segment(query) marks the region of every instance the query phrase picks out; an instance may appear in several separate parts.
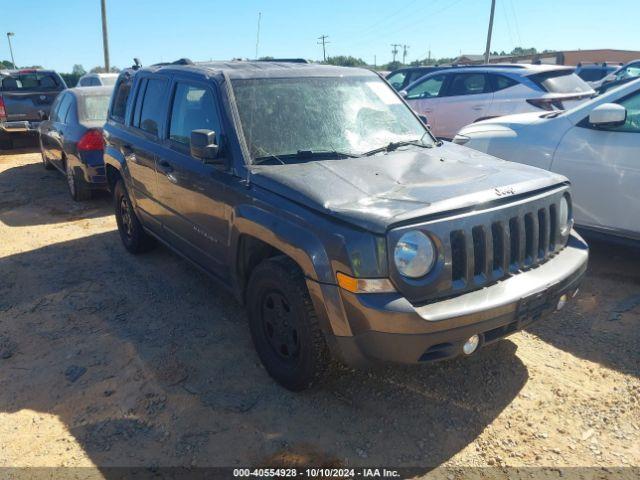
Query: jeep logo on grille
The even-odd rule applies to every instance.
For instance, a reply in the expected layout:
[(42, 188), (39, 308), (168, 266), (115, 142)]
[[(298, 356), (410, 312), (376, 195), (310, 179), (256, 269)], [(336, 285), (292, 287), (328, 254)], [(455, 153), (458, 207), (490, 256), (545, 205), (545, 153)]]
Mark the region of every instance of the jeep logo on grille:
[(513, 195), (516, 193), (514, 188), (512, 187), (506, 187), (502, 188), (495, 188), (494, 190), (497, 196), (502, 197), (502, 196)]

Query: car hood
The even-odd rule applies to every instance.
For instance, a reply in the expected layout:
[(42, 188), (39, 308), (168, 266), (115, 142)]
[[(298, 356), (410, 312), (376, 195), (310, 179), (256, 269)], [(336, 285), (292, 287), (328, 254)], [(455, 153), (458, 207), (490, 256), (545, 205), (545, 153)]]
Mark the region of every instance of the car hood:
[(409, 222), (443, 212), (486, 204), (512, 194), (519, 195), (568, 181), (563, 176), (529, 166), (504, 161), (474, 150), (445, 142), (442, 146), (430, 149), (410, 146), (390, 153), (366, 157), (335, 160), (312, 161), (300, 164), (251, 166), (251, 183), (296, 202), (377, 233), (383, 233), (396, 224)]

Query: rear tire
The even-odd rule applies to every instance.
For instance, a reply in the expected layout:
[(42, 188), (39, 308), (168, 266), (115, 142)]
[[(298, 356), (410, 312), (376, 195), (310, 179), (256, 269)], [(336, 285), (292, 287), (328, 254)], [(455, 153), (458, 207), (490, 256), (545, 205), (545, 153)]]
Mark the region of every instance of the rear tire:
[(123, 245), (130, 253), (135, 254), (143, 253), (152, 249), (155, 245), (155, 240), (145, 232), (135, 213), (125, 186), (123, 180), (119, 179), (116, 184), (114, 190), (114, 203), (116, 220), (119, 232)]
[(293, 391), (301, 391), (321, 382), (333, 368), (333, 362), (305, 283), (305, 279), (299, 267), (289, 258), (282, 256), (265, 260), (256, 267), (250, 278), (247, 293), (247, 304), (251, 334), (257, 352), (264, 366), (271, 377), (284, 387)]
[(92, 192), (90, 188), (86, 183), (82, 177), (82, 173), (80, 169), (71, 167), (67, 161), (65, 161), (66, 179), (69, 192), (73, 200), (77, 202), (91, 199)]

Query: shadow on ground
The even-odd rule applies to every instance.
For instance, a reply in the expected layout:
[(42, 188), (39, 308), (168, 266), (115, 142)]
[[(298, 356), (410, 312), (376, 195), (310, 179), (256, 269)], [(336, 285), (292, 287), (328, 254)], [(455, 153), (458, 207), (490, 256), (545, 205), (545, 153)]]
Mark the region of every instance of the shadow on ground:
[(16, 227), (52, 224), (99, 217), (113, 214), (110, 197), (107, 192), (94, 192), (92, 200), (81, 202), (75, 202), (71, 199), (64, 176), (57, 170), (45, 170), (41, 163), (28, 163), (23, 165), (12, 167), (0, 172), (0, 222), (12, 227)]
[(528, 330), (547, 342), (574, 355), (622, 372), (640, 377), (640, 285), (640, 248), (632, 248), (605, 242), (590, 240), (590, 257), (588, 274), (575, 300), (562, 314), (554, 315), (549, 319), (532, 325)]
[(452, 457), (476, 438), (515, 397), (528, 379), (527, 370), (515, 354), (516, 346), (507, 340), (478, 353), (474, 358), (414, 368), (393, 366), (374, 371), (341, 371), (317, 389), (295, 395), (277, 386), (261, 367), (252, 346), (243, 311), (220, 286), (163, 248), (137, 258), (124, 252), (115, 231), (44, 247), (0, 259), (0, 334), (12, 353), (0, 363), (0, 408), (7, 413), (30, 409), (58, 416), (96, 466), (229, 466), (264, 465), (283, 458), (301, 458), (317, 465), (361, 465), (436, 466)]

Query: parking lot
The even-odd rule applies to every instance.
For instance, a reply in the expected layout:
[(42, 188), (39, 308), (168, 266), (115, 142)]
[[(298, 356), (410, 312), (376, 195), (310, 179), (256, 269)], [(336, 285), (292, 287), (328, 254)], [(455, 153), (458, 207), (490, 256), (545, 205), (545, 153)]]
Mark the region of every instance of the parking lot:
[(280, 388), (264, 371), (253, 348), (243, 308), (200, 271), (162, 247), (137, 258), (126, 253), (119, 240), (110, 198), (105, 194), (81, 204), (70, 200), (63, 176), (44, 169), (35, 146), (29, 145), (0, 155), (0, 437), (12, 440), (0, 443), (0, 466), (159, 466), (272, 465), (279, 462), (333, 466), (383, 465), (398, 466), (640, 466), (640, 254), (635, 250), (593, 242), (588, 276), (577, 299), (562, 312), (466, 359), (416, 367), (389, 366), (373, 371), (342, 370), (325, 384), (298, 395)]

